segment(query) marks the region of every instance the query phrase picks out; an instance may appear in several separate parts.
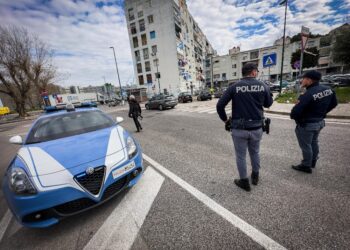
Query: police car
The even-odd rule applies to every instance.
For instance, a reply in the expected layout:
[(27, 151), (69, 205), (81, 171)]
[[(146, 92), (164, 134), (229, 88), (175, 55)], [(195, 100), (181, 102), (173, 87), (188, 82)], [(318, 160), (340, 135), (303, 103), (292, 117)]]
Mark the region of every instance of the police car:
[(119, 125), (123, 121), (123, 117), (117, 117), (116, 122), (98, 109), (89, 107), (77, 108), (68, 104), (66, 109), (48, 113), (36, 119), (24, 141), (20, 136), (12, 137), (9, 142), (22, 145), (6, 171), (3, 182), (3, 191), (9, 207), (19, 222), (28, 227), (47, 227), (56, 223), (61, 219), (78, 213), (94, 207), (108, 200), (123, 190), (136, 184), (143, 172), (143, 164), (141, 147), (129, 133)]

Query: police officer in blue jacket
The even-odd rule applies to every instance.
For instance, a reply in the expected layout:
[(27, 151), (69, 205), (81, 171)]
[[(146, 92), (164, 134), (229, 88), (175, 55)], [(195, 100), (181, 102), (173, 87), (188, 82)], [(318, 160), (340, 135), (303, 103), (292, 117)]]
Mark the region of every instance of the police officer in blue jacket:
[[(268, 86), (256, 79), (258, 72), (257, 64), (252, 63), (248, 63), (243, 66), (242, 71), (243, 79), (240, 81), (230, 86), (219, 100), (217, 104), (217, 112), (221, 120), (225, 122), (226, 126), (231, 125), (232, 131), (232, 135), (236, 157), (236, 162), (240, 177), (240, 179), (235, 179), (234, 182), (237, 186), (247, 191), (251, 191), (249, 180), (247, 177), (246, 156), (247, 149), (248, 149), (252, 165), (252, 172), (251, 174), (252, 184), (257, 185), (259, 178), (260, 161), (259, 150), (261, 140), (263, 132), (262, 128), (263, 122), (263, 107), (270, 107), (273, 102), (272, 95)], [(225, 111), (225, 107), (232, 99), (232, 120), (228, 119)]]
[(297, 125), (295, 131), (297, 139), (303, 155), (303, 159), (299, 165), (293, 165), (292, 168), (296, 170), (308, 173), (312, 173), (312, 168), (315, 168), (319, 153), (318, 138), (320, 131), (325, 125), (324, 119), (327, 113), (337, 106), (337, 99), (333, 90), (326, 86), (318, 84), (321, 78), (321, 74), (316, 71), (309, 71), (304, 74), (302, 78), (301, 85), (302, 87), (306, 87), (306, 92), (300, 96), (296, 104), (293, 108), (290, 115), (291, 119), (294, 119)]

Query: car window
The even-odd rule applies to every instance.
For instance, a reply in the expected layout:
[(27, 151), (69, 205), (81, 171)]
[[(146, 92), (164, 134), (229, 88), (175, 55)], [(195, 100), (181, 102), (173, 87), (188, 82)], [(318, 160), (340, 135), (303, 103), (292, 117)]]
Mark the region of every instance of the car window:
[(113, 126), (115, 124), (113, 120), (109, 117), (102, 113), (101, 111), (96, 110), (94, 111), (72, 112), (68, 112), (62, 115), (54, 116), (49, 116), (45, 118), (40, 119), (34, 126), (31, 130), (29, 134), (27, 139), (26, 144), (38, 143), (57, 139), (80, 134), (86, 133)]

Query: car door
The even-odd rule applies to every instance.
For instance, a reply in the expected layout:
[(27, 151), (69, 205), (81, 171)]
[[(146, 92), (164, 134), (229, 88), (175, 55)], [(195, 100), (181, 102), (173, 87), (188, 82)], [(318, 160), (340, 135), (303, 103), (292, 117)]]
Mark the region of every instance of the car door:
[(148, 104), (150, 109), (152, 109), (154, 105), (155, 99), (155, 97), (153, 97), (149, 100), (149, 104)]

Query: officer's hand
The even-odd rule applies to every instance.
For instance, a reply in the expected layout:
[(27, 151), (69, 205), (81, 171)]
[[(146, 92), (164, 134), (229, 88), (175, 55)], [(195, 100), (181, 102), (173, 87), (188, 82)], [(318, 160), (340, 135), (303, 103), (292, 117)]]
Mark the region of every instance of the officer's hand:
[(231, 119), (228, 119), (225, 123), (225, 130), (230, 132), (231, 130)]

